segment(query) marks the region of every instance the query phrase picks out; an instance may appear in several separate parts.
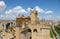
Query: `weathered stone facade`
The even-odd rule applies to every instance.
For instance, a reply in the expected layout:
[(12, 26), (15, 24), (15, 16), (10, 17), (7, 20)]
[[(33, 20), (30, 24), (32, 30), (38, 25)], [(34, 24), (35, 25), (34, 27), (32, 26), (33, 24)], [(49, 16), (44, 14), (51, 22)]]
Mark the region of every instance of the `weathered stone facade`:
[[(7, 30), (8, 32), (3, 32), (4, 34), (6, 34), (6, 35), (2, 35), (2, 37), (3, 39), (50, 39), (50, 35), (49, 34), (51, 33), (49, 31), (50, 29), (49, 25), (48, 27), (44, 27), (47, 26), (46, 24), (46, 22), (43, 21), (43, 22), (39, 22), (37, 15), (38, 12), (36, 11), (36, 9), (32, 9), (32, 10), (30, 10), (30, 16), (18, 16), (16, 17), (16, 25), (15, 28), (14, 27), (12, 31), (9, 30)], [(9, 35), (7, 36), (7, 34)], [(48, 32), (46, 33), (46, 32)], [(39, 23), (38, 22), (39, 22)], [(10, 33), (10, 34), (9, 34)], [(3, 37), (4, 36), (4, 37)]]

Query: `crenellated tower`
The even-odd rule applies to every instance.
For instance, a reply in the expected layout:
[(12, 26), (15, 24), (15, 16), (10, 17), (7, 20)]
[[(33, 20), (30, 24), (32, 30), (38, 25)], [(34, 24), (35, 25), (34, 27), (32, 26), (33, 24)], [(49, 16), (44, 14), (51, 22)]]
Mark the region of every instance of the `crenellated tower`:
[(36, 24), (37, 20), (37, 13), (36, 9), (31, 9), (30, 12), (31, 24)]

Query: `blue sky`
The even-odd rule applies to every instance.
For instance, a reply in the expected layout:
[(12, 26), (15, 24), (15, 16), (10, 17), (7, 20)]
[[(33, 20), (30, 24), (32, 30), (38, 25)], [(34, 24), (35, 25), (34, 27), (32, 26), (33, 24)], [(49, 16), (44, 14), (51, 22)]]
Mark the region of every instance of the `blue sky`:
[[(0, 0), (0, 20), (4, 20), (9, 19), (7, 20), (11, 19), (15, 19), (18, 14), (22, 15), (26, 15), (29, 16), (29, 10), (32, 8), (36, 8), (38, 12), (38, 17), (41, 18), (39, 19), (44, 18), (48, 20), (60, 20), (60, 0)], [(1, 7), (2, 7), (2, 8), (1, 9)]]

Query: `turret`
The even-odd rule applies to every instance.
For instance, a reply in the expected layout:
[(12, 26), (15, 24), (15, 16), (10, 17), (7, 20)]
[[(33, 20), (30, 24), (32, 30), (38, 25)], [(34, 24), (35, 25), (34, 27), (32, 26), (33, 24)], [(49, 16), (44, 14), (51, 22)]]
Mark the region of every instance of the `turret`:
[(31, 23), (34, 24), (36, 23), (37, 19), (37, 10), (35, 9), (31, 9), (30, 12)]

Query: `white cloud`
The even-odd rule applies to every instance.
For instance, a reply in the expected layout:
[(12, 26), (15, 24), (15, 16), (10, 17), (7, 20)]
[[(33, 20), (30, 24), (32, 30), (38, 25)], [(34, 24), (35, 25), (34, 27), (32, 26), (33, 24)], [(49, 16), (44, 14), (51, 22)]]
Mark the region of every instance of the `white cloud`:
[(28, 12), (32, 9), (31, 8), (27, 8)]
[[(22, 14), (28, 13), (26, 12), (26, 10), (24, 9), (21, 6), (17, 6), (13, 8), (8, 10), (8, 11), (5, 12), (5, 15), (2, 16), (0, 16), (1, 17), (5, 18), (5, 19), (8, 18), (8, 19), (16, 19), (16, 15), (23, 13)], [(5, 16), (6, 15), (6, 16)]]
[[(38, 13), (43, 13), (45, 11), (38, 6), (36, 6), (35, 8), (38, 11)], [(30, 11), (31, 10), (31, 8), (27, 8), (28, 11)], [(33, 10), (33, 9), (32, 9)]]
[[(6, 11), (5, 13), (7, 17), (4, 18), (9, 18), (10, 19), (11, 18), (12, 19), (16, 17), (16, 16), (17, 15), (22, 13), (23, 14), (27, 13), (30, 14), (28, 13), (31, 9), (32, 8), (27, 8), (28, 11), (27, 11), (20, 6), (17, 6), (13, 8)], [(49, 14), (49, 13), (53, 13), (53, 11), (49, 10), (45, 10), (39, 7), (40, 6), (35, 6), (34, 8), (39, 12), (37, 13)], [(52, 19), (53, 17), (49, 15), (50, 16), (43, 17), (46, 19)], [(39, 16), (38, 16), (41, 20), (43, 18)], [(2, 17), (4, 17), (3, 15)], [(32, 10), (33, 10), (34, 9), (32, 9)], [(16, 15), (15, 15), (15, 14), (16, 14)]]
[(0, 1), (0, 12), (2, 12), (6, 7), (6, 5), (4, 1)]
[(14, 12), (11, 10), (5, 12), (6, 14), (10, 14)]
[(57, 16), (57, 18), (60, 18), (60, 16)]
[(52, 15), (48, 15), (43, 17), (47, 20), (53, 20), (54, 19)]
[(60, 16), (56, 16), (48, 15), (43, 17), (47, 20), (55, 20), (60, 21)]
[[(45, 10), (39, 7), (40, 6), (35, 6), (35, 9), (39, 12), (37, 13), (42, 13), (46, 14), (53, 13), (53, 11), (49, 10)], [(31, 8), (27, 8), (27, 9), (29, 12)]]
[(46, 11), (45, 13), (47, 14), (48, 13), (53, 13), (53, 11)]
[(38, 15), (37, 17), (38, 17), (40, 21), (42, 19), (42, 17)]
[(16, 18), (15, 17), (17, 16), (12, 15), (14, 16), (10, 15), (0, 15), (0, 19), (3, 20), (15, 20)]
[(39, 13), (44, 13), (45, 11), (43, 9), (38, 6), (35, 7), (35, 8), (38, 12)]
[(13, 11), (19, 13), (27, 13), (25, 9), (24, 9), (20, 6), (15, 6), (17, 7), (13, 8)]
[[(4, 13), (9, 14), (16, 13), (17, 14), (24, 13), (28, 13), (31, 9), (32, 8), (27, 8), (28, 11), (27, 11), (20, 6), (18, 6), (14, 7), (14, 8), (7, 11)], [(43, 14), (53, 13), (53, 11), (49, 10), (45, 10), (39, 7), (40, 6), (35, 6), (35, 8), (38, 12), (39, 13), (45, 13)]]
[(59, 20), (60, 22), (60, 15), (59, 17), (58, 15), (56, 20)]
[(45, 10), (41, 8), (38, 6), (35, 7), (35, 8), (38, 12), (39, 13), (45, 13), (46, 14), (53, 13), (53, 11), (49, 10)]
[(14, 7), (14, 8), (9, 10), (4, 13), (9, 14), (15, 13), (18, 14), (23, 13), (27, 13), (27, 11), (20, 6), (18, 6)]

